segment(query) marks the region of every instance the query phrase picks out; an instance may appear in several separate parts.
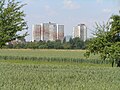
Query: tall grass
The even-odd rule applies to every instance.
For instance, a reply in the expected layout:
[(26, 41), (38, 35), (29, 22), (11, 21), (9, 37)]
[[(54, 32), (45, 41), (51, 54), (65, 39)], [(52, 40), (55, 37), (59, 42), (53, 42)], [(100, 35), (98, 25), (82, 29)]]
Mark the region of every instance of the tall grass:
[[(59, 50), (51, 49), (53, 50), (44, 49), (46, 50), (38, 49), (35, 50), (31, 49), (0, 49), (0, 56), (23, 56), (28, 57), (26, 56), (31, 57), (48, 57), (63, 58), (77, 58), (86, 59), (84, 56), (85, 50)], [(99, 55), (90, 55), (92, 56), (88, 59), (98, 59), (99, 57)]]
[(109, 61), (103, 61), (98, 59), (99, 56), (95, 55), (97, 56), (90, 57), (90, 59), (86, 59), (83, 54), (86, 52), (83, 50), (51, 50), (45, 49), (47, 50), (42, 50), (38, 49), (40, 50), (24, 49), (1, 49), (0, 52), (0, 60), (36, 60), (41, 61), (54, 62), (52, 61), (57, 62), (67, 62), (82, 63), (86, 63), (101, 64), (109, 64)]
[(54, 62), (69, 62), (73, 63), (71, 62), (78, 63), (87, 63), (100, 64), (110, 64), (110, 62), (109, 61), (105, 61), (94, 59), (89, 60), (85, 59), (75, 58), (65, 58), (51, 57), (31, 57), (25, 56), (27, 57), (23, 56), (0, 56), (0, 60), (30, 60), (37, 61), (35, 60), (41, 61)]
[(0, 90), (119, 90), (120, 88), (120, 79), (119, 74), (120, 76), (120, 70), (119, 68), (103, 67), (91, 67), (86, 66), (82, 67), (75, 65), (62, 65), (56, 64), (58, 65), (52, 64), (25, 64), (7, 63), (1, 62), (0, 65)]

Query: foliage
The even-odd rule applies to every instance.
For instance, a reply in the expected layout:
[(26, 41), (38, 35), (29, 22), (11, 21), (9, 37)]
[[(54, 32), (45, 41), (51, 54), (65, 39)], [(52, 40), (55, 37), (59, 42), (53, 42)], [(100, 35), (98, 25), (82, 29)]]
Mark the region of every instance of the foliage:
[(1, 48), (4, 44), (5, 46), (5, 43), (16, 39), (17, 38), (21, 38), (26, 36), (28, 34), (26, 33), (22, 35), (17, 34), (18, 31), (21, 31), (27, 29), (27, 25), (24, 19), (25, 16), (24, 11), (20, 10), (24, 5), (25, 4), (20, 5), (20, 2), (16, 2), (15, 0), (0, 0), (0, 46)]
[(46, 41), (33, 42), (19, 43), (16, 44), (12, 46), (11, 44), (7, 45), (7, 48), (22, 48), (27, 49), (25, 48), (36, 49), (85, 49), (85, 42), (81, 40), (79, 39), (81, 38), (76, 37), (78, 38), (72, 38), (74, 39), (71, 38), (69, 42), (66, 42), (65, 38), (64, 41), (65, 42), (61, 42), (60, 40), (53, 41), (49, 41), (45, 42)]
[(101, 24), (96, 24), (96, 30), (97, 30), (95, 34), (94, 33), (95, 37), (90, 40), (88, 45), (87, 46), (88, 50), (86, 54), (84, 55), (87, 57), (91, 54), (89, 53), (100, 54), (101, 58), (101, 59), (106, 60), (106, 59), (111, 61), (113, 67), (114, 62), (115, 63), (116, 63), (118, 67), (120, 64), (120, 16), (118, 15), (114, 15), (109, 19), (112, 20), (106, 23), (108, 24), (99, 25)]
[(76, 37), (77, 38), (73, 38), (73, 41), (72, 46), (76, 49), (84, 49), (84, 43), (80, 38)]

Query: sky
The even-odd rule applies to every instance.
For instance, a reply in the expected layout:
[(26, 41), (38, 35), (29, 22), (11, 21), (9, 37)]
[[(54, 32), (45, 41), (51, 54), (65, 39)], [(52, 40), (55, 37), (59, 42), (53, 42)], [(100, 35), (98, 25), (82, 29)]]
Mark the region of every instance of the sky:
[(26, 3), (27, 5), (23, 7), (24, 12), (26, 15), (25, 20), (27, 21), (29, 29), (27, 30), (29, 34), (26, 38), (27, 41), (31, 41), (32, 37), (32, 26), (33, 24), (37, 24), (51, 22), (59, 24), (63, 24), (65, 28), (64, 27), (65, 36), (68, 35), (72, 35), (73, 30), (73, 26), (77, 26), (77, 25), (82, 23), (86, 24), (86, 25), (88, 29), (88, 37), (92, 37), (92, 34), (90, 33), (93, 33), (95, 25), (95, 21), (96, 22), (100, 23), (105, 22), (109, 19), (111, 15), (118, 14), (119, 14), (120, 6), (120, 0), (21, 0), (22, 3)]

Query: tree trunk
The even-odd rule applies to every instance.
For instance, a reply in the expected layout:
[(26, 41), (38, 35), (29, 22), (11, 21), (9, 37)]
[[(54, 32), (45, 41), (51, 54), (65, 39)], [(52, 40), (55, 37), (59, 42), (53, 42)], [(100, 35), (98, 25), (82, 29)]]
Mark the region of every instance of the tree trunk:
[(117, 67), (120, 67), (120, 60), (118, 60), (117, 65)]
[(112, 61), (112, 68), (114, 65), (114, 61)]
[(3, 45), (0, 45), (0, 49), (2, 49)]

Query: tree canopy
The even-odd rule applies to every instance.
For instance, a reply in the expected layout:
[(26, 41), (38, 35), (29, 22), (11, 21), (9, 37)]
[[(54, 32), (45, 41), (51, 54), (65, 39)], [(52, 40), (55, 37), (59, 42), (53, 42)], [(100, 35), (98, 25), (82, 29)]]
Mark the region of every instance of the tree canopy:
[(96, 54), (100, 54), (102, 60), (110, 60), (112, 63), (112, 67), (115, 62), (118, 65), (116, 66), (120, 66), (120, 15), (114, 15), (112, 16), (111, 16), (109, 21), (105, 24), (104, 22), (103, 25), (97, 24), (96, 22), (96, 32), (94, 33), (95, 37), (90, 39), (88, 46), (87, 44), (87, 49), (88, 49), (85, 55), (86, 57), (90, 57), (88, 56), (92, 53)]
[(4, 43), (17, 39), (15, 38), (19, 38), (24, 37), (28, 34), (26, 33), (22, 35), (17, 34), (18, 31), (20, 31), (24, 30), (28, 28), (27, 25), (26, 21), (24, 19), (25, 16), (24, 11), (21, 10), (21, 8), (26, 4), (21, 4), (20, 6), (20, 2), (18, 2), (14, 0), (0, 0), (0, 48), (4, 45), (6, 44)]

